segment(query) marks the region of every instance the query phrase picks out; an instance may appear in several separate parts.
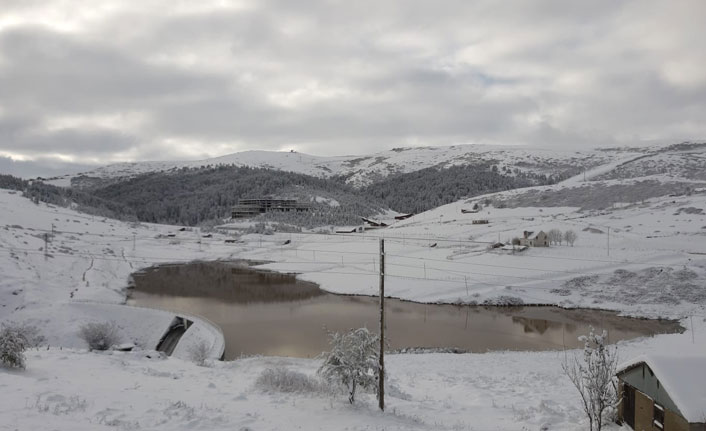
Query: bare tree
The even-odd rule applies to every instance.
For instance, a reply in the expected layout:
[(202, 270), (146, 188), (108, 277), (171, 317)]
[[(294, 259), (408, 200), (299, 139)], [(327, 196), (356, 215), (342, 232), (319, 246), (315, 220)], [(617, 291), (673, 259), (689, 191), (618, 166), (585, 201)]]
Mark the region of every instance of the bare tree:
[(565, 358), (562, 368), (580, 394), (583, 408), (589, 420), (590, 431), (601, 431), (603, 424), (603, 417), (605, 412), (614, 408), (617, 404), (617, 393), (614, 378), (616, 372), (618, 356), (616, 348), (609, 348), (604, 345), (607, 334), (606, 330), (600, 335), (595, 334), (592, 327), (588, 336), (582, 336), (578, 339), (584, 342), (583, 361), (577, 356), (570, 358)]
[(376, 389), (378, 374), (378, 347), (379, 339), (378, 335), (370, 333), (366, 328), (358, 328), (342, 334), (335, 332), (330, 334), (331, 351), (323, 354), (324, 362), (317, 372), (330, 382), (337, 381), (348, 387), (350, 404), (354, 403), (357, 386)]
[(552, 229), (547, 232), (547, 236), (551, 244), (561, 243), (563, 236), (562, 232), (558, 229), (554, 228), (555, 229)]
[(573, 247), (574, 243), (577, 239), (577, 235), (575, 231), (571, 230), (568, 230), (564, 232), (564, 240)]

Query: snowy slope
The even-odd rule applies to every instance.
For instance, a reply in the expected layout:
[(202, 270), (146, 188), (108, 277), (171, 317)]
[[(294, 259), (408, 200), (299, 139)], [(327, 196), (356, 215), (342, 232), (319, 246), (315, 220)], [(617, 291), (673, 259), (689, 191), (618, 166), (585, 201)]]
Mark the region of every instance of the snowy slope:
[[(154, 238), (174, 229), (167, 226), (131, 224), (85, 215), (69, 209), (59, 208), (41, 203), (37, 205), (15, 192), (0, 189), (0, 274), (0, 320), (29, 321), (43, 328), (49, 344), (70, 347), (80, 347), (85, 344), (77, 336), (79, 326), (89, 321), (114, 321), (120, 328), (126, 341), (148, 348), (154, 348), (176, 313), (147, 310), (115, 305), (124, 303), (130, 273), (159, 262), (182, 261), (209, 256), (208, 249), (198, 253), (198, 246), (186, 249), (170, 247), (166, 240)], [(195, 318), (198, 322), (189, 331), (200, 334), (211, 346), (212, 356), (219, 357), (223, 349), (223, 338), (219, 328), (215, 327), (204, 319)], [(186, 358), (185, 350), (191, 336), (188, 332), (184, 337), (185, 345), (175, 353)], [(193, 239), (198, 233), (188, 232)]]
[[(509, 174), (516, 168), (526, 172), (545, 174), (557, 174), (573, 168), (579, 170), (607, 163), (615, 158), (640, 153), (638, 149), (621, 149), (577, 151), (548, 150), (515, 146), (458, 145), (446, 147), (424, 147), (402, 148), (361, 156), (320, 157), (291, 152), (247, 151), (206, 160), (177, 162), (171, 161), (121, 163), (100, 167), (82, 175), (106, 179), (127, 178), (144, 173), (158, 171), (167, 171), (184, 167), (198, 167), (210, 165), (229, 164), (240, 166), (260, 167), (295, 172), (324, 178), (338, 175), (345, 176), (351, 185), (363, 186), (396, 173), (406, 173), (434, 166), (448, 167), (486, 162), (497, 165), (500, 170)], [(55, 185), (68, 186), (73, 175), (67, 175), (49, 180)]]
[[(319, 392), (287, 393), (260, 390), (254, 383), (264, 369), (283, 368), (314, 376), (319, 364), (318, 360), (268, 357), (246, 358), (205, 368), (173, 358), (160, 360), (133, 353), (94, 354), (83, 351), (52, 349), (28, 352), (28, 370), (19, 372), (0, 369), (1, 394), (0, 428), (27, 430), (45, 429), (78, 431), (147, 429), (171, 431), (192, 430), (400, 430), (505, 430), (514, 431), (537, 430), (575, 431), (588, 429), (588, 424), (582, 414), (578, 394), (561, 370), (562, 360), (575, 352), (494, 352), (483, 354), (453, 354), (387, 355), (386, 411), (380, 412), (373, 394), (359, 393), (356, 404), (351, 406), (342, 394), (334, 398)], [(668, 351), (686, 354), (704, 354), (703, 347), (706, 343), (706, 323), (700, 319), (696, 322), (694, 343), (690, 333), (666, 335), (619, 344), (620, 358)], [(609, 422), (604, 426), (609, 430), (625, 429)]]

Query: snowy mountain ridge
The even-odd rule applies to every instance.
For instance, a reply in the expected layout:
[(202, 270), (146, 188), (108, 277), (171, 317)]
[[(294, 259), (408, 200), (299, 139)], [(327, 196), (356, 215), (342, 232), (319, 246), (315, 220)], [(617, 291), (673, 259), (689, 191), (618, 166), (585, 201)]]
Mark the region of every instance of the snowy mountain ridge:
[[(368, 155), (322, 157), (296, 152), (258, 151), (246, 151), (209, 159), (193, 161), (158, 161), (117, 163), (97, 168), (78, 175), (68, 175), (52, 178), (47, 182), (62, 186), (70, 186), (72, 178), (86, 177), (113, 180), (130, 178), (145, 173), (186, 168), (195, 168), (211, 165), (229, 165), (265, 168), (294, 172), (324, 178), (343, 176), (350, 185), (362, 187), (394, 174), (407, 173), (430, 167), (446, 167), (480, 164), (496, 165), (501, 172), (511, 175), (516, 170), (548, 175), (571, 172), (575, 173), (607, 163), (618, 158), (641, 155), (650, 150), (643, 148), (620, 148), (568, 151), (518, 146), (494, 146), (473, 144), (442, 147), (419, 147), (397, 148)], [(74, 179), (73, 185), (81, 184)]]

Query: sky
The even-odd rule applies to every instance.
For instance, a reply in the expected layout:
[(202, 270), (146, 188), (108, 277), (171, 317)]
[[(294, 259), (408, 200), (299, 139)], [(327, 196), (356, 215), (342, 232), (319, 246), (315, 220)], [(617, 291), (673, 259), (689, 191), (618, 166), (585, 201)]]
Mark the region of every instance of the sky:
[(200, 159), (248, 150), (295, 150), (317, 155), (364, 154), (402, 146), (430, 146), (474, 143), (528, 145), (557, 148), (608, 146), (655, 140), (682, 141), (706, 138), (706, 2), (702, 0), (596, 0), (434, 1), (186, 0), (0, 0), (0, 172), (10, 166), (72, 168), (123, 161)]

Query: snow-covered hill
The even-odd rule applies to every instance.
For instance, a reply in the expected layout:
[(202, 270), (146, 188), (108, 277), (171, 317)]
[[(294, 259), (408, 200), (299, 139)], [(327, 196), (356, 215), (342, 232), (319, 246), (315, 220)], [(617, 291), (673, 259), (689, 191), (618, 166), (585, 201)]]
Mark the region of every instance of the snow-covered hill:
[[(188, 167), (192, 168), (210, 165), (231, 164), (238, 166), (260, 167), (295, 172), (320, 177), (342, 176), (347, 178), (347, 182), (355, 186), (365, 186), (396, 173), (407, 173), (434, 166), (444, 167), (485, 163), (496, 165), (501, 173), (511, 174), (516, 170), (541, 174), (564, 174), (568, 172), (578, 172), (608, 163), (617, 159), (631, 158), (643, 154), (644, 149), (614, 149), (574, 151), (549, 150), (536, 148), (513, 146), (458, 145), (443, 147), (422, 147), (400, 148), (363, 156), (348, 156), (320, 157), (294, 152), (247, 151), (210, 159), (194, 161), (166, 161), (123, 163), (107, 165), (80, 175), (105, 179), (129, 178), (144, 173)], [(75, 175), (66, 175), (49, 180), (55, 185), (68, 186)]]

